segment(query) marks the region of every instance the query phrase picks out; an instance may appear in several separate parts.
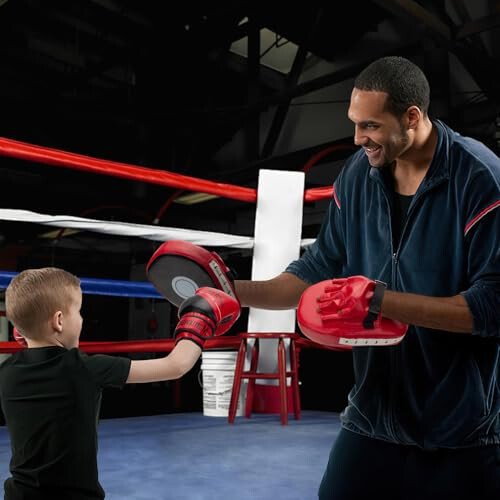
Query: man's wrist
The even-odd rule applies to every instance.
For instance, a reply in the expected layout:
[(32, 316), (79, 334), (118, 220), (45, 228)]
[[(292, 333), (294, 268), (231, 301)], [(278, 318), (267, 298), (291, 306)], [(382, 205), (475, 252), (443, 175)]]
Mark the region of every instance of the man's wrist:
[(375, 280), (375, 287), (373, 291), (373, 295), (369, 303), (368, 308), (368, 313), (363, 322), (363, 327), (370, 329), (374, 327), (374, 322), (378, 317), (380, 315), (382, 303), (385, 291), (387, 287), (386, 283), (381, 281)]

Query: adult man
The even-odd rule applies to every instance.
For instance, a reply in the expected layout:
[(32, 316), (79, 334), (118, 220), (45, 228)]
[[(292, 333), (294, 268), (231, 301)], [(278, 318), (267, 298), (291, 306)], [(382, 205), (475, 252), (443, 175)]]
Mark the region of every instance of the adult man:
[(353, 347), (355, 383), (342, 416), (342, 429), (333, 447), (319, 491), (319, 499), (365, 499), (378, 492), (385, 498), (423, 499), (436, 498), (500, 499), (500, 344), (500, 160), (492, 151), (473, 139), (461, 137), (442, 122), (428, 118), (429, 85), (420, 68), (402, 57), (387, 57), (373, 62), (355, 80), (348, 115), (355, 125), (355, 143), (362, 148), (348, 160), (334, 184), (334, 195), (316, 242), (282, 274), (268, 281), (235, 281), (235, 291), (242, 305), (272, 309), (295, 308), (308, 285), (335, 278), (361, 276), (387, 284), (380, 306), (381, 316), (411, 325), (402, 342), (395, 346)]

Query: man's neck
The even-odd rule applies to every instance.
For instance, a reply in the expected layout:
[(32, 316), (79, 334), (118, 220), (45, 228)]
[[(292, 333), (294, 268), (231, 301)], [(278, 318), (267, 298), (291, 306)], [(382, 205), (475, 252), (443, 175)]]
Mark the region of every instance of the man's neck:
[(417, 130), (411, 147), (395, 160), (392, 166), (392, 172), (394, 179), (395, 192), (405, 195), (413, 195), (417, 191), (431, 164), (435, 151), (437, 143), (437, 133), (434, 129), (431, 121), (427, 118), (422, 124), (421, 128)]

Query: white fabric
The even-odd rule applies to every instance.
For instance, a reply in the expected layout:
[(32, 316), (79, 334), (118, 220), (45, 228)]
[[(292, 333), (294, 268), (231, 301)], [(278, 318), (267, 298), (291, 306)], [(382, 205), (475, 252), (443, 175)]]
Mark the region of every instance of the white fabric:
[[(122, 236), (138, 237), (161, 242), (174, 239), (187, 241), (202, 246), (220, 246), (234, 248), (251, 249), (254, 245), (253, 237), (239, 236), (221, 233), (175, 228), (110, 221), (106, 221), (63, 215), (49, 215), (26, 210), (10, 209), (0, 209), (0, 220), (8, 221), (33, 223), (63, 228), (68, 228)], [(303, 240), (303, 246), (311, 243), (315, 240)]]
[[(304, 181), (305, 177), (303, 172), (260, 170), (259, 175), (257, 207), (256, 213), (252, 273), (252, 280), (264, 280), (272, 278), (284, 271), (288, 264), (299, 257), (301, 240), (303, 205)], [(250, 308), (248, 326), (248, 332), (295, 332), (295, 310), (282, 310), (278, 311)], [(277, 339), (261, 341), (259, 352), (258, 371), (265, 372), (277, 372)], [(270, 385), (277, 385), (277, 380), (258, 380), (257, 384)]]

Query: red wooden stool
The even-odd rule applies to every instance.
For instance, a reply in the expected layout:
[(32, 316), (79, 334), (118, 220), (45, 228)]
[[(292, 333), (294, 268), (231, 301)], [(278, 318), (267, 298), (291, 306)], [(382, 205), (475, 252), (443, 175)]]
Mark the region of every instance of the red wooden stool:
[[(234, 423), (242, 380), (249, 379), (248, 383), (245, 408), (245, 417), (250, 418), (253, 405), (253, 398), (256, 379), (279, 379), (280, 411), (282, 425), (287, 425), (288, 421), (287, 396), (287, 377), (291, 377), (291, 384), (295, 419), (300, 419), (300, 398), (298, 376), (298, 349), (295, 345), (295, 341), (301, 337), (295, 333), (271, 332), (257, 332), (253, 333), (240, 333), (241, 340), (237, 357), (228, 418), (229, 423)], [(278, 372), (268, 373), (257, 372), (257, 367), (259, 348), (259, 339), (278, 339)], [(251, 354), (251, 361), (249, 370), (244, 372), (244, 364), (246, 359), (248, 343), (250, 339), (255, 339)], [(285, 342), (286, 338), (290, 340), (290, 370), (286, 371), (286, 351)]]

